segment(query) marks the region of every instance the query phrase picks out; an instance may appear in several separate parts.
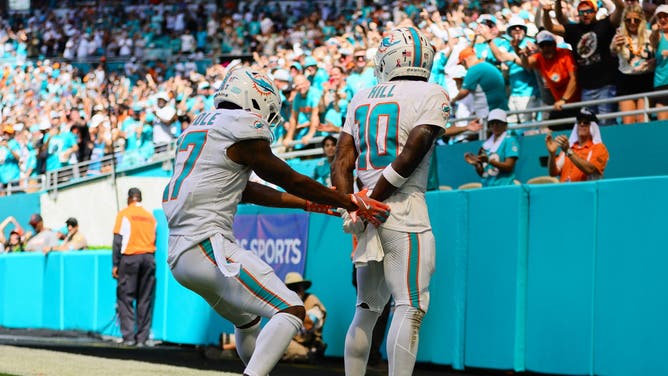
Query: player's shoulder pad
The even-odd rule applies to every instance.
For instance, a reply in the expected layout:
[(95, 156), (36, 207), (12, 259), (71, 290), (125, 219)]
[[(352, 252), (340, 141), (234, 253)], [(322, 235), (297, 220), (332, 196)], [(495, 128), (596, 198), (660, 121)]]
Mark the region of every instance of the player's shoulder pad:
[(439, 108), (444, 120), (448, 119), (452, 113), (452, 109), (450, 104), (450, 100), (449, 96), (443, 87), (437, 84), (431, 83), (427, 83), (423, 93), (424, 100), (421, 102), (430, 108)]
[(220, 117), (216, 119), (215, 127), (233, 141), (239, 141), (249, 139), (265, 139), (271, 143), (273, 140), (273, 134), (266, 121), (257, 115), (243, 110), (237, 110), (235, 111), (223, 111)]

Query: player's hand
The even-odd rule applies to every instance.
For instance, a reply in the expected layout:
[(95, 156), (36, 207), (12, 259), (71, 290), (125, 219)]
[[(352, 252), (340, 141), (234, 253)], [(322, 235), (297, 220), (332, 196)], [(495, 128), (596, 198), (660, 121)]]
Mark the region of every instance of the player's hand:
[(330, 205), (322, 204), (306, 200), (306, 205), (304, 209), (305, 211), (310, 212), (320, 213), (335, 216), (342, 216), (336, 209), (336, 208)]
[(359, 192), (349, 195), (354, 204), (357, 205), (358, 209), (350, 214), (355, 222), (357, 216), (377, 227), (386, 221), (389, 216), (390, 210), (389, 206), (381, 202), (375, 200), (368, 197), (368, 187)]

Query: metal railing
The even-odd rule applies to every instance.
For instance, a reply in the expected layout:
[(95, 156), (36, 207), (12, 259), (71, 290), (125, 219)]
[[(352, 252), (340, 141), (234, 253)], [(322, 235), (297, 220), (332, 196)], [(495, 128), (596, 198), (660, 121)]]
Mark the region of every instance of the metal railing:
[[(47, 191), (57, 193), (58, 189), (96, 179), (107, 177), (114, 181), (118, 173), (128, 173), (152, 164), (171, 162), (169, 166), (162, 167), (172, 169), (171, 164), (176, 148), (175, 141), (168, 144), (159, 145), (155, 147), (156, 152), (151, 159), (141, 165), (127, 165), (122, 163), (122, 150), (117, 149), (115, 153), (104, 156), (100, 159), (82, 162), (34, 177), (24, 178), (10, 183), (0, 192), (9, 195), (19, 192)], [(668, 90), (631, 95), (621, 96), (613, 98), (585, 101), (564, 105), (563, 109), (574, 109), (586, 106), (610, 103), (616, 103), (623, 100), (636, 100), (641, 98), (645, 99), (645, 108), (631, 111), (620, 111), (596, 116), (600, 119), (610, 119), (632, 115), (645, 115), (645, 119), (649, 121), (649, 115), (668, 111), (668, 107), (653, 108), (649, 107), (649, 98), (668, 96)], [(322, 149), (318, 147), (299, 150), (289, 150), (295, 146), (303, 144), (299, 141), (293, 141), (286, 147), (279, 143), (272, 145), (273, 152), (281, 158), (286, 160), (309, 156), (322, 156)], [(575, 117), (559, 119), (510, 124), (508, 129), (523, 129), (542, 128), (557, 125), (574, 124)], [(554, 110), (553, 106), (543, 106), (524, 110), (506, 112), (509, 116), (529, 113), (533, 115)], [(479, 139), (485, 140), (487, 135), (487, 119), (483, 119), (483, 127), (479, 134)], [(450, 123), (459, 122), (466, 122), (479, 118), (474, 116), (464, 118), (450, 119)], [(319, 145), (325, 137), (313, 137), (307, 145)]]

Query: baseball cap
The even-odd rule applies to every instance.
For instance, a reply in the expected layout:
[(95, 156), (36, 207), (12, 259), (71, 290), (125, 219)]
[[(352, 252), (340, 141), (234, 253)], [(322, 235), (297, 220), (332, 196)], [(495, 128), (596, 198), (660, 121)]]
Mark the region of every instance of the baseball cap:
[(304, 67), (317, 66), (317, 60), (311, 56), (309, 56), (305, 58), (304, 63)]
[(507, 115), (505, 111), (501, 109), (494, 109), (489, 112), (487, 119), (488, 122), (495, 120), (507, 123)]
[(36, 213), (30, 217), (29, 224), (33, 226), (43, 221), (43, 220), (40, 214)]
[(277, 80), (289, 82), (291, 78), (291, 77), (288, 71), (283, 69), (277, 69), (273, 74), (274, 79)]
[(9, 134), (14, 134), (15, 132), (14, 127), (11, 125), (5, 125), (3, 128), (3, 132)]
[(597, 1), (589, 0), (582, 0), (580, 1), (579, 1), (577, 6), (578, 10), (582, 5), (587, 5), (596, 10), (598, 9), (598, 6)]
[(664, 4), (663, 5), (659, 5), (656, 9), (654, 13), (655, 17), (656, 16), (661, 13), (663, 13), (668, 14), (668, 5)]
[(544, 42), (550, 42), (557, 43), (553, 34), (546, 30), (541, 30), (536, 36), (536, 40), (537, 44), (540, 44)]
[(586, 121), (599, 123), (597, 117), (592, 111), (585, 107), (584, 106), (576, 116), (576, 119), (578, 122), (583, 120)]
[(210, 88), (209, 82), (203, 81), (198, 84), (198, 90), (204, 90)]
[(298, 70), (298, 71), (302, 71), (302, 66), (301, 64), (297, 62), (293, 62), (290, 66), (290, 68), (294, 68)]
[(155, 95), (156, 100), (161, 99), (165, 101), (169, 101), (169, 97), (166, 92), (160, 92)]
[(479, 16), (477, 20), (477, 21), (479, 24), (484, 22), (487, 21), (491, 22), (496, 25), (497, 24), (497, 20), (496, 17), (490, 14), (484, 14), (480, 16)]
[(475, 52), (472, 47), (465, 47), (459, 54), (459, 64), (460, 64), (467, 58), (471, 56), (475, 56)]
[(509, 33), (511, 29), (518, 26), (523, 28), (526, 34), (528, 28), (527, 27), (523, 19), (518, 16), (513, 16), (509, 21), (507, 26), (506, 28), (506, 32)]

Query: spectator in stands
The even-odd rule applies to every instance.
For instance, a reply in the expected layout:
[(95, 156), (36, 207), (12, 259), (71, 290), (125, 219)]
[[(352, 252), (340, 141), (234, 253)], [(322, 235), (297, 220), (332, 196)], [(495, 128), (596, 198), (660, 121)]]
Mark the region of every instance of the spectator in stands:
[(506, 51), (510, 50), (510, 45), (507, 39), (502, 38), (497, 26), (497, 18), (490, 14), (482, 14), (477, 18), (476, 36), (474, 39), (475, 43), (473, 47), (477, 57), (481, 60), (488, 62), (500, 69), (503, 61), (492, 49), (491, 44), (494, 43), (495, 47)]
[[(571, 23), (564, 14), (561, 1), (555, 1), (555, 13), (559, 24), (554, 24), (549, 14), (549, 9), (544, 9), (543, 16), (543, 23), (547, 30), (555, 34), (563, 36), (565, 41), (573, 47), (573, 52), (577, 66), (577, 79), (582, 91), (582, 101), (612, 98), (616, 95), (616, 88), (615, 83), (617, 62), (615, 57), (611, 53), (609, 47), (615, 34), (615, 30), (619, 26), (624, 6), (623, 0), (612, 0), (615, 6), (610, 16), (600, 20), (595, 19), (599, 4), (594, 0), (579, 0), (577, 7), (579, 23)], [(609, 113), (615, 111), (615, 102), (590, 106), (593, 112), (601, 114)], [(605, 120), (605, 124), (613, 123), (614, 119)]]
[[(21, 237), (24, 232), (23, 229), (16, 219), (12, 216), (9, 216), (0, 223), (0, 253), (24, 252), (24, 245)], [(11, 223), (14, 227), (10, 232), (9, 239), (5, 239), (5, 233), (7, 226)]]
[[(584, 107), (577, 116), (575, 125), (569, 137), (561, 134), (554, 139), (550, 133), (546, 137), (546, 146), (549, 154), (548, 161), (548, 168), (550, 176), (558, 176), (561, 182), (575, 182), (602, 179), (609, 157), (609, 153), (602, 141), (596, 115)], [(557, 156), (557, 148), (561, 148), (561, 153)]]
[(336, 152), (336, 147), (337, 139), (330, 135), (324, 137), (321, 145), (323, 150), (324, 157), (315, 167), (313, 174), (313, 179), (326, 186), (331, 188), (331, 163), (333, 162)]
[(306, 313), (301, 329), (289, 344), (283, 357), (283, 360), (317, 362), (324, 356), (324, 352), (327, 346), (323, 339), (322, 334), (327, 312), (325, 306), (316, 295), (306, 292), (311, 286), (311, 281), (304, 280), (301, 274), (297, 272), (289, 272), (286, 276), (284, 282), (289, 289), (297, 293), (303, 302)]
[(58, 239), (56, 233), (50, 229), (45, 227), (41, 215), (37, 214), (33, 214), (28, 222), (33, 228), (35, 232), (31, 237), (26, 236), (25, 251), (36, 252), (45, 252), (58, 244)]
[(127, 207), (119, 212), (116, 218), (114, 229), (112, 278), (118, 279), (117, 290), (117, 307), (124, 344), (128, 346), (143, 346), (150, 345), (149, 338), (151, 326), (156, 279), (155, 275), (156, 221), (152, 214), (142, 206), (142, 192), (137, 188), (131, 188), (128, 192)]
[(507, 115), (505, 111), (501, 109), (493, 109), (489, 114), (487, 120), (488, 127), (491, 129), (492, 135), (482, 146), (477, 155), (470, 153), (465, 153), (464, 157), (467, 163), (473, 165), (477, 173), (482, 179), (482, 183), (484, 187), (494, 186), (509, 185), (514, 184), (515, 176), (514, 168), (519, 157), (519, 144), (517, 139), (512, 134), (507, 132)]
[(323, 84), (329, 80), (329, 75), (326, 70), (318, 66), (318, 62), (313, 56), (309, 56), (304, 59), (304, 74), (311, 83), (312, 86), (322, 91), (323, 89)]
[(64, 127), (66, 128), (66, 123), (63, 122), (62, 115), (56, 111), (51, 111), (50, 116), (51, 126), (47, 135), (46, 145), (47, 145), (46, 171), (54, 171), (69, 165), (70, 158), (78, 152), (78, 146), (77, 139), (69, 129), (61, 129)]
[(275, 143), (276, 142), (282, 142), (283, 139), (289, 127), (289, 122), (291, 117), (292, 105), (296, 91), (293, 90), (292, 81), (292, 77), (288, 71), (284, 69), (277, 69), (273, 74), (274, 81), (277, 87), (280, 91), (281, 103), (281, 116), (284, 121), (273, 129)]
[[(570, 51), (562, 48), (558, 48), (556, 42), (554, 35), (544, 29), (535, 37), (539, 47), (538, 53), (530, 55), (531, 52), (525, 48), (522, 50), (516, 42), (513, 46), (519, 58), (516, 62), (527, 68), (532, 68), (538, 70), (543, 78), (546, 85), (549, 89), (555, 101), (553, 105), (554, 109), (549, 115), (550, 119), (556, 119), (574, 116), (578, 111), (561, 108), (564, 104), (576, 102), (580, 100), (580, 94), (577, 82), (575, 62)], [(551, 126), (553, 130), (570, 128), (570, 126)]]
[(313, 87), (304, 75), (300, 74), (294, 77), (294, 82), (296, 93), (293, 102), (292, 110), (287, 133), (283, 141), (284, 146), (288, 147), (293, 140), (300, 139), (301, 145), (295, 145), (296, 150), (302, 148), (309, 143), (311, 139), (316, 133), (316, 131), (319, 126), (319, 104), (322, 93)]
[(67, 232), (63, 241), (60, 245), (52, 247), (46, 252), (55, 251), (60, 251), (81, 250), (87, 248), (87, 242), (83, 234), (79, 230), (78, 222), (76, 218), (70, 217), (66, 221)]
[(346, 76), (340, 66), (333, 66), (330, 70), (329, 80), (322, 84), (323, 93), (320, 99), (319, 106), (319, 112), (322, 118), (317, 130), (326, 134), (338, 134), (343, 123), (347, 107), (350, 100), (347, 96), (346, 90)]
[(467, 72), (462, 84), (462, 87), (457, 94), (451, 101), (451, 105), (464, 98), (470, 93), (474, 96), (474, 112), (476, 116), (486, 117), (490, 108), (508, 110), (508, 99), (506, 95), (505, 82), (502, 74), (498, 68), (488, 62), (480, 60), (475, 54), (473, 48), (469, 47), (460, 52), (459, 57), (460, 64), (467, 68)]
[(157, 146), (167, 144), (173, 140), (181, 133), (172, 128), (177, 118), (177, 113), (175, 108), (170, 102), (170, 96), (165, 92), (159, 92), (156, 96), (156, 106), (153, 111), (155, 117), (153, 124), (153, 143)]
[(4, 125), (2, 134), (0, 136), (0, 189), (12, 182), (18, 180), (20, 177), (20, 169), (19, 165), (21, 161), (20, 146), (18, 142), (14, 138), (15, 131), (11, 125)]
[(365, 49), (355, 49), (353, 56), (353, 67), (349, 72), (349, 74), (346, 80), (347, 86), (348, 98), (352, 98), (358, 91), (364, 88), (373, 87), (376, 83), (376, 79), (374, 75), (374, 69), (368, 63)]
[[(623, 22), (614, 37), (610, 46), (611, 52), (619, 58), (617, 85), (617, 96), (623, 96), (653, 91), (654, 67), (654, 49), (650, 41), (650, 33), (641, 7), (637, 3), (626, 7), (622, 15)], [(645, 102), (643, 98), (620, 101), (619, 106), (621, 111), (631, 111), (645, 108)], [(623, 123), (628, 124), (646, 121), (644, 114), (623, 116)]]
[[(536, 47), (533, 39), (526, 36), (528, 28), (519, 16), (511, 18), (506, 30), (511, 42), (501, 38), (492, 38), (491, 34), (485, 34), (488, 47), (498, 61), (505, 63), (508, 67), (508, 77), (510, 92), (508, 103), (509, 109), (513, 111), (525, 110), (529, 108), (539, 107), (541, 104), (540, 94), (535, 74), (532, 70), (524, 68), (518, 60), (519, 58), (514, 51), (514, 46), (520, 49), (528, 49), (532, 52)], [(529, 112), (518, 115), (512, 115), (508, 120), (513, 123), (519, 123), (528, 122), (536, 118)]]
[[(668, 5), (664, 5), (657, 6), (655, 13), (658, 26), (652, 33), (651, 38), (653, 48), (654, 47), (656, 59), (656, 66), (654, 74), (654, 90), (668, 90)], [(668, 96), (655, 98), (655, 107), (664, 107), (668, 106)], [(668, 110), (657, 114), (658, 120), (664, 120), (668, 119)]]

